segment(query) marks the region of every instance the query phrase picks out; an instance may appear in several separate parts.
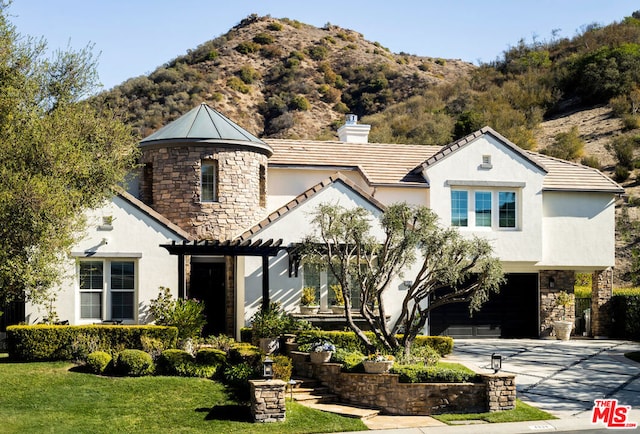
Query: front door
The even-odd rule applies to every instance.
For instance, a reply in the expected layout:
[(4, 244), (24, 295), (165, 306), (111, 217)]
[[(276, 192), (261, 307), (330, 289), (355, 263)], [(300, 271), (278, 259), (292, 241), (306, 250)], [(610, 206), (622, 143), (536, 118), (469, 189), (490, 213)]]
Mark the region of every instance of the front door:
[(207, 319), (207, 323), (203, 331), (203, 335), (215, 335), (225, 333), (226, 317), (225, 264), (218, 263), (191, 262), (191, 269), (189, 298), (200, 300), (205, 303), (205, 314)]

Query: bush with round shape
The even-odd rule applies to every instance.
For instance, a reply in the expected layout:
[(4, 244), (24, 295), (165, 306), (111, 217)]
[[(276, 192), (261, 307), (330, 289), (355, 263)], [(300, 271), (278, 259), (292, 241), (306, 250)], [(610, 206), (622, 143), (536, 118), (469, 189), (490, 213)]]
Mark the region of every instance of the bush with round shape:
[(192, 355), (187, 351), (179, 349), (170, 349), (163, 351), (158, 359), (158, 372), (164, 375), (177, 376), (190, 376), (191, 367), (195, 361)]
[(86, 360), (86, 364), (91, 371), (96, 374), (103, 374), (108, 368), (112, 361), (112, 357), (109, 353), (102, 351), (94, 351), (87, 356)]
[(151, 355), (141, 350), (127, 349), (118, 353), (115, 364), (115, 369), (118, 374), (128, 376), (144, 376), (153, 374), (154, 370), (154, 364)]
[(196, 363), (202, 365), (210, 365), (221, 366), (226, 363), (226, 353), (222, 350), (211, 348), (202, 348), (197, 351), (195, 358)]

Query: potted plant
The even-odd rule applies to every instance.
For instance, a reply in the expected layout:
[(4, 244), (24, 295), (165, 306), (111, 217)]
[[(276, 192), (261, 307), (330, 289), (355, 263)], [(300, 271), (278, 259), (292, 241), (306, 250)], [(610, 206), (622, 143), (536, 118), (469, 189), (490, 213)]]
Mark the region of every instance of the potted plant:
[(375, 374), (388, 373), (394, 363), (395, 359), (393, 355), (371, 354), (367, 359), (363, 360), (363, 365), (366, 373), (371, 373)]
[(334, 292), (334, 300), (331, 309), (334, 314), (339, 314), (344, 312), (344, 307), (345, 303), (341, 285), (339, 284), (330, 285), (330, 289)]
[(279, 336), (285, 332), (287, 327), (290, 322), (289, 318), (285, 313), (281, 312), (280, 307), (278, 303), (271, 303), (269, 307), (265, 310), (260, 309), (253, 315), (251, 324), (252, 330), (252, 342), (256, 345), (266, 354), (270, 354), (279, 349)]
[(301, 297), (300, 306), (300, 310), (301, 314), (310, 315), (317, 314), (319, 310), (319, 306), (316, 301), (316, 288), (307, 286), (303, 288)]
[(320, 364), (329, 362), (333, 353), (335, 350), (335, 346), (329, 341), (316, 341), (311, 345), (310, 350), (310, 359), (313, 364)]
[(566, 309), (573, 305), (574, 295), (566, 292), (567, 291), (560, 291), (557, 295), (555, 305), (563, 308), (562, 320), (554, 321), (553, 325), (554, 333), (557, 339), (562, 340), (569, 340), (570, 336), (574, 323), (571, 321), (566, 320)]

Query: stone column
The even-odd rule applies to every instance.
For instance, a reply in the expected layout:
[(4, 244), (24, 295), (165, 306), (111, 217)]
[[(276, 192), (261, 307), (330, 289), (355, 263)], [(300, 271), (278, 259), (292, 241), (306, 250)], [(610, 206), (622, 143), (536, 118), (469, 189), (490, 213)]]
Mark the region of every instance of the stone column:
[[(554, 320), (555, 321), (563, 319), (564, 314), (562, 307), (557, 306), (556, 302), (557, 296), (560, 291), (564, 291), (571, 294), (574, 292), (575, 276), (575, 272), (571, 270), (541, 270), (539, 274), (540, 302), (540, 338), (549, 338), (552, 334)], [(567, 307), (566, 316), (566, 320), (571, 321), (575, 321), (575, 306)]]
[(603, 338), (611, 335), (611, 305), (613, 281), (613, 272), (611, 268), (594, 272), (592, 278), (591, 311), (591, 333), (594, 338)]
[(250, 380), (251, 415), (254, 421), (258, 423), (280, 422), (285, 420), (286, 414), (286, 404), (285, 400), (286, 394), (286, 383), (281, 380)]
[(487, 411), (492, 412), (508, 410), (514, 409), (516, 404), (516, 392), (515, 375), (498, 373), (496, 374), (482, 374), (481, 376), (483, 381), (486, 386), (486, 403)]

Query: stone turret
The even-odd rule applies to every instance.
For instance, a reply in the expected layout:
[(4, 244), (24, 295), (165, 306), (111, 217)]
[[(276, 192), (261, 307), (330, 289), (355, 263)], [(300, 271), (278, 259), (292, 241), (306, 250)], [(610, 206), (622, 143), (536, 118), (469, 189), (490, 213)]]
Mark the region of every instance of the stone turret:
[(140, 141), (142, 169), (139, 182), (141, 200), (199, 239), (231, 239), (266, 215), (267, 160), (274, 153), (269, 146), (204, 103)]

